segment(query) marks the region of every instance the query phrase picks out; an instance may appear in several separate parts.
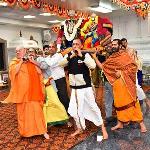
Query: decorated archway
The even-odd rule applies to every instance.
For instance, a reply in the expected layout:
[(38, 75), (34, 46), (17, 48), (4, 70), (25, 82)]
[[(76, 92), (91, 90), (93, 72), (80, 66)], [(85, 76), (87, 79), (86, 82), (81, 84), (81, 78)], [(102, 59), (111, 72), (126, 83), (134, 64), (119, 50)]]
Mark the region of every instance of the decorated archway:
[[(19, 7), (26, 10), (34, 8), (41, 10), (44, 12), (51, 13), (64, 18), (68, 18), (70, 17), (69, 14), (70, 9), (60, 5), (55, 2), (57, 1), (53, 0), (49, 1), (50, 0), (2, 0), (7, 3), (8, 6), (13, 7)], [(80, 11), (76, 10), (75, 13), (74, 17), (76, 18), (80, 18), (80, 17), (84, 18), (88, 18), (90, 14), (84, 11)]]

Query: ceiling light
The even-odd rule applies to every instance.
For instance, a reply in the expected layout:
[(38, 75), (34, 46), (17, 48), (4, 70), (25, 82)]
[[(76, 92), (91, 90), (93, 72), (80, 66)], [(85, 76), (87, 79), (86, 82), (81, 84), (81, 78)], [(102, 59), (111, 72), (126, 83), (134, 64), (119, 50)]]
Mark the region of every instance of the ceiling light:
[(7, 6), (7, 3), (3, 1), (0, 1), (0, 6), (5, 6), (3, 7)]
[(26, 19), (34, 18), (36, 17), (31, 15), (27, 15), (23, 17)]
[(54, 20), (50, 21), (47, 22), (51, 23), (60, 23), (62, 21), (58, 20)]
[(108, 13), (112, 12), (113, 9), (112, 8), (111, 4), (107, 4), (103, 2), (101, 2), (100, 0), (99, 5), (98, 7), (89, 7), (90, 10), (96, 11), (104, 13)]
[(47, 13), (42, 13), (38, 15), (47, 16), (51, 16), (55, 14)]
[(103, 13), (108, 13), (112, 12), (112, 10), (99, 6), (100, 7), (90, 8), (90, 10), (91, 10)]

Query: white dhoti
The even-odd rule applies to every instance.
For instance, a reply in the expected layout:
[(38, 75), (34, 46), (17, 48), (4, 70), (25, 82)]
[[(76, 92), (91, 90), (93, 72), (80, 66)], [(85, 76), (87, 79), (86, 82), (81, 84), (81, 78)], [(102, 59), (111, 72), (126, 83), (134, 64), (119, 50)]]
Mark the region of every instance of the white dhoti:
[(138, 100), (142, 100), (146, 99), (146, 96), (142, 88), (141, 86), (140, 88), (140, 85), (135, 86), (137, 87), (136, 90), (137, 90), (137, 94)]
[(85, 119), (86, 119), (92, 122), (97, 126), (99, 126), (103, 124), (103, 120), (102, 119), (100, 110), (95, 101), (95, 99), (92, 87), (87, 87), (89, 88), (77, 89), (72, 89), (70, 102), (69, 104), (68, 113), (73, 117), (76, 122), (77, 127), (81, 129), (85, 129), (86, 127), (85, 123)]
[(136, 76), (136, 89), (138, 100), (142, 100), (146, 99), (146, 96), (142, 88), (138, 83), (138, 80)]

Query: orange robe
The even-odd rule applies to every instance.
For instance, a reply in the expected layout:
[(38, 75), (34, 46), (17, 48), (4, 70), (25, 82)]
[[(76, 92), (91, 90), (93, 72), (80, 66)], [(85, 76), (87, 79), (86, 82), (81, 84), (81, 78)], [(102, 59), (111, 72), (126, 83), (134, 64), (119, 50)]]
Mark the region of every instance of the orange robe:
[[(119, 51), (111, 55), (103, 64), (103, 70), (108, 80), (112, 86), (113, 87), (114, 101), (114, 105), (116, 109), (117, 115), (118, 120), (122, 122), (136, 121), (139, 122), (143, 120), (143, 118), (140, 106), (136, 96), (136, 75), (137, 67), (133, 59), (131, 59), (129, 54), (127, 52), (123, 51)], [(118, 79), (116, 75), (116, 73), (119, 69), (121, 72), (121, 77)]]
[(46, 133), (47, 131), (43, 112), (44, 92), (44, 87), (42, 81), (43, 79), (40, 71), (35, 65), (30, 62), (27, 62), (22, 64), (18, 73), (16, 71), (18, 66), (20, 62), (21, 61), (17, 59), (13, 59), (10, 65), (9, 72), (11, 83), (11, 89), (9, 95), (5, 100), (6, 103), (16, 103), (17, 107), (17, 112), (18, 124), (19, 132), (21, 136), (28, 137), (36, 135), (40, 135)]

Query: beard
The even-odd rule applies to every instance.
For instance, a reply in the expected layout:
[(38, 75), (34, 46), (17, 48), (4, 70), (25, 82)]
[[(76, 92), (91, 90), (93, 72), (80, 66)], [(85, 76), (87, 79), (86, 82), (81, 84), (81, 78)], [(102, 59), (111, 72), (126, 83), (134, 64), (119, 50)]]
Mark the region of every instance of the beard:
[(119, 47), (113, 47), (112, 49), (112, 53), (117, 52), (119, 51)]

